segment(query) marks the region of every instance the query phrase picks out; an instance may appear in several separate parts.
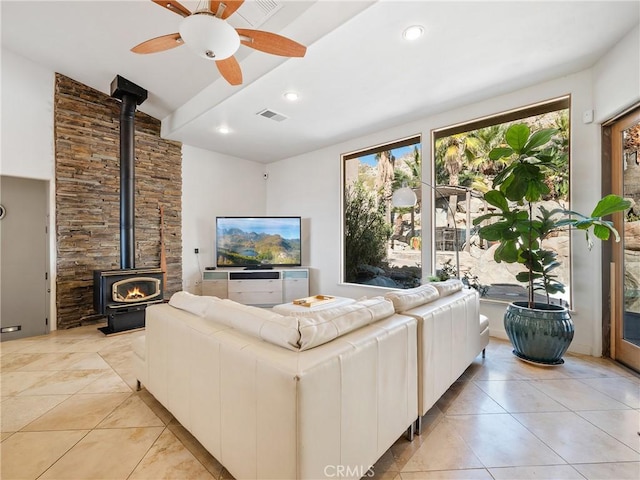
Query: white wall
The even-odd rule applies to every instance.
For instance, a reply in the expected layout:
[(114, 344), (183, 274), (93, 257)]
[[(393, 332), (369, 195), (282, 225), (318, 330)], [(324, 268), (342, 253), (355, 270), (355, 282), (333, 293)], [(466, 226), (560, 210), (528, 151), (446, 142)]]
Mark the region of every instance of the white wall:
[[(53, 112), (55, 73), (5, 49), (0, 50), (1, 59), (0, 82), (2, 108), (1, 125), (0, 175), (37, 179), (48, 181), (49, 195), (49, 232), (55, 232), (54, 118)], [(57, 325), (55, 300), (56, 252), (55, 234), (49, 234), (49, 266), (51, 294), (49, 307), (50, 329), (55, 330)]]
[[(214, 251), (215, 227), (215, 216), (252, 215), (265, 215), (266, 182), (263, 176), (265, 165), (189, 146), (182, 145), (182, 172), (183, 182), (182, 205), (183, 288), (192, 293), (200, 293), (201, 270), (208, 266), (215, 265)], [(196, 247), (200, 250), (198, 256), (193, 252)]]
[[(572, 209), (590, 212), (600, 196), (600, 125), (582, 123), (583, 111), (599, 108), (594, 102), (593, 84), (602, 89), (616, 89), (615, 79), (605, 79), (598, 74), (594, 81), (592, 69), (436, 115), (398, 127), (269, 165), (269, 178), (266, 210), (270, 213), (286, 205), (296, 207), (295, 213), (311, 218), (309, 241), (310, 245), (309, 266), (312, 270), (311, 293), (318, 293), (351, 296), (382, 294), (384, 290), (379, 288), (341, 284), (341, 221), (340, 154), (420, 133), (423, 137), (423, 151), (426, 156), (430, 150), (430, 132), (435, 129), (471, 120), (565, 95), (571, 93), (571, 147)], [(574, 318), (576, 333), (570, 351), (600, 356), (601, 352), (601, 252), (597, 246), (588, 252), (582, 233), (572, 237)], [(506, 338), (502, 321), (505, 304), (483, 302), (483, 312), (489, 316), (492, 335)], [(627, 61), (629, 55), (637, 55), (638, 46), (633, 44), (633, 35), (602, 61), (611, 67)], [(633, 89), (627, 88), (627, 92), (615, 99), (606, 96), (606, 110), (619, 110), (635, 100)], [(423, 179), (430, 183), (430, 162), (424, 162)], [(429, 274), (431, 259), (425, 254), (423, 261), (425, 273)], [(425, 242), (425, 251), (430, 250)]]
[(594, 83), (593, 81), (595, 116), (596, 122), (601, 123), (614, 116), (632, 104), (640, 101), (640, 25), (631, 31), (603, 57), (599, 60), (593, 68)]
[(54, 180), (54, 138), (53, 109), (55, 76), (53, 72), (9, 51), (3, 49), (1, 53), (1, 93), (2, 106), (0, 174), (4, 175), (47, 180)]

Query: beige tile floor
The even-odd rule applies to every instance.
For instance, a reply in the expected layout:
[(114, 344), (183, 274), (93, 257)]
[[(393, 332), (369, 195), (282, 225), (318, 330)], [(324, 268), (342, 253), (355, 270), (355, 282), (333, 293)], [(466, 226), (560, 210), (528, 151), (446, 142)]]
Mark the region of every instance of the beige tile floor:
[[(536, 367), (515, 359), (507, 342), (492, 339), (485, 359), (478, 358), (425, 416), (423, 433), (411, 443), (401, 437), (372, 468), (376, 478), (396, 480), (455, 479), (640, 479), (640, 377), (608, 360), (567, 354), (561, 367)], [(232, 479), (231, 475), (144, 389), (136, 393), (132, 370), (130, 341), (145, 332), (141, 331), (106, 337), (93, 325), (37, 337), (0, 343), (1, 433), (0, 455), (2, 479)]]

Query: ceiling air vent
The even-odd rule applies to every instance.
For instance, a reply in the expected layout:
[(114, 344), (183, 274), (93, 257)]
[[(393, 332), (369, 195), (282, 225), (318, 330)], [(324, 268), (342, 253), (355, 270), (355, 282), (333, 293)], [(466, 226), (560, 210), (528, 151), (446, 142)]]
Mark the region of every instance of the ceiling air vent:
[(237, 14), (253, 27), (258, 27), (279, 10), (284, 5), (273, 0), (257, 0), (250, 2), (245, 2), (242, 7), (238, 10)]
[(269, 109), (264, 109), (256, 114), (272, 120), (280, 122), (287, 119), (285, 115), (281, 114)]

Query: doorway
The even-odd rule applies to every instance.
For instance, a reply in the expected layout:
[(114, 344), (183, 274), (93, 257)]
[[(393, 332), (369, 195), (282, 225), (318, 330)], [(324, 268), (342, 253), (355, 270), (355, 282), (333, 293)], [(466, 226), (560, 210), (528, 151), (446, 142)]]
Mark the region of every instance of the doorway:
[(4, 176), (0, 176), (0, 202), (2, 206), (0, 224), (0, 341), (45, 334), (50, 330), (48, 324), (50, 288), (48, 269), (48, 182), (40, 180)]
[(620, 234), (621, 241), (617, 243), (612, 242), (611, 293), (611, 357), (640, 372), (640, 106), (611, 124), (611, 191), (632, 201), (632, 207), (628, 212), (616, 214), (613, 219), (616, 228)]

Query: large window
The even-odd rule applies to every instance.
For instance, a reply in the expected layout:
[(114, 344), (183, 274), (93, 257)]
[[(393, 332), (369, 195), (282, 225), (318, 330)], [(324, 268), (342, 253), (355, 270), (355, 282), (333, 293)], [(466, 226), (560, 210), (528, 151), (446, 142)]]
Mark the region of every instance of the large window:
[[(553, 146), (559, 152), (555, 174), (547, 180), (551, 191), (541, 203), (549, 210), (559, 207), (569, 208), (569, 96), (525, 109), (433, 132), (433, 176), (436, 187), (441, 194), (437, 195), (432, 214), (435, 220), (434, 267), (436, 271), (449, 268), (454, 262), (456, 249), (460, 264), (460, 275), (485, 297), (509, 301), (526, 299), (526, 288), (515, 280), (515, 274), (522, 269), (519, 264), (496, 263), (493, 259), (493, 251), (498, 246), (482, 241), (477, 234), (477, 227), (473, 227), (473, 219), (488, 212), (491, 207), (483, 201), (482, 195), (492, 187), (492, 180), (506, 165), (503, 159), (493, 161), (487, 156), (491, 149), (501, 145), (505, 130), (513, 123), (526, 123), (532, 128), (554, 128), (559, 131), (552, 139)], [(560, 265), (556, 272), (561, 282), (570, 286), (570, 239), (568, 231), (546, 240), (545, 247), (557, 252)], [(570, 304), (570, 288), (563, 294), (559, 294), (558, 301)], [(452, 240), (457, 236), (457, 244)]]
[(393, 288), (410, 288), (420, 285), (422, 276), (421, 259), (421, 225), (419, 208), (396, 208), (392, 206), (391, 197), (394, 191), (404, 185), (417, 189), (420, 185), (421, 169), (421, 148), (419, 135), (343, 156), (343, 282), (348, 283), (362, 284)]

